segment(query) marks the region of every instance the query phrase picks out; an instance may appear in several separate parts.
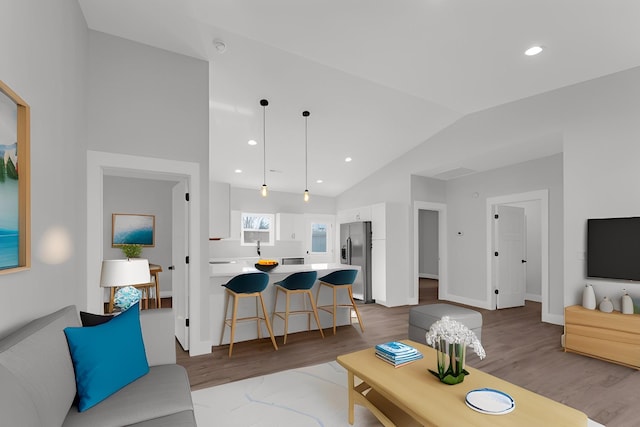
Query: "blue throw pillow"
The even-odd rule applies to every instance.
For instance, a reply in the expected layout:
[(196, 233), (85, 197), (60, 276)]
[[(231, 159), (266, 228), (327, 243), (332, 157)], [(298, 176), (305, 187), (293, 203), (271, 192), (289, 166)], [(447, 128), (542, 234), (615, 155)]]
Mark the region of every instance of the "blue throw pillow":
[(149, 368), (144, 347), (139, 317), (139, 305), (135, 304), (128, 310), (114, 317), (108, 322), (100, 325), (89, 327), (68, 327), (64, 329), (66, 335), (75, 372), (77, 389), (79, 400), (78, 407), (80, 412), (87, 410), (127, 385), (149, 372)]

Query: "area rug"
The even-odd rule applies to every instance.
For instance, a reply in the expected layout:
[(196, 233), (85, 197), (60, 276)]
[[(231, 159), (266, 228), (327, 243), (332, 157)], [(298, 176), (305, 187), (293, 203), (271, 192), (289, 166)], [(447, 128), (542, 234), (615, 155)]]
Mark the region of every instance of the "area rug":
[[(220, 427), (336, 427), (348, 426), (347, 377), (346, 371), (336, 361), (313, 366), (289, 370), (264, 376), (239, 381), (192, 392), (197, 424), (201, 427), (215, 426)], [(365, 408), (355, 405), (355, 427), (376, 427), (381, 426), (380, 422)], [(590, 420), (588, 427), (600, 427), (601, 425)]]
[[(346, 371), (336, 361), (313, 366), (289, 370), (264, 376), (243, 380), (192, 392), (196, 418), (198, 426), (243, 427), (255, 426), (266, 427), (284, 426), (309, 427), (321, 427), (348, 426), (347, 377)], [(381, 426), (370, 412), (362, 407), (356, 406), (354, 427)]]

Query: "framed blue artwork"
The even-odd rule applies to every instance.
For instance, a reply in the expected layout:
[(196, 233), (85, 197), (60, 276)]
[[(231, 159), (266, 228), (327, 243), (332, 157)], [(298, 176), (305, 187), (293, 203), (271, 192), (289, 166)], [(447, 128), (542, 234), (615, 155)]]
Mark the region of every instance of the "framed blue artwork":
[(118, 247), (127, 244), (136, 244), (147, 247), (151, 247), (155, 246), (155, 215), (133, 214), (116, 214), (115, 212), (112, 216), (112, 247)]
[(13, 91), (4, 82), (0, 81), (0, 274), (17, 271), (30, 268), (30, 161), (30, 110), (28, 105)]

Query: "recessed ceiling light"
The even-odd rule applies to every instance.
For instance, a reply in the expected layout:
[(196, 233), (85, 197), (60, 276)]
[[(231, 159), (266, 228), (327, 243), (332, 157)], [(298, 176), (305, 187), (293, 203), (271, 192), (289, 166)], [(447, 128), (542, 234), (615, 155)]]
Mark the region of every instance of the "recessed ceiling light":
[(323, 180), (322, 179), (318, 179), (317, 181), (316, 179), (316, 183), (320, 183), (318, 184), (323, 183)]
[(242, 170), (240, 169), (235, 169), (235, 171), (233, 172), (240, 174), (238, 173), (242, 173)]
[(350, 157), (346, 157), (345, 160), (345, 162), (351, 162), (352, 160), (352, 158)]
[(540, 46), (532, 46), (525, 51), (525, 55), (530, 56), (534, 56), (542, 52), (543, 50), (544, 49)]
[(253, 146), (257, 145), (257, 142), (254, 140), (249, 140), (248, 143), (249, 145)]

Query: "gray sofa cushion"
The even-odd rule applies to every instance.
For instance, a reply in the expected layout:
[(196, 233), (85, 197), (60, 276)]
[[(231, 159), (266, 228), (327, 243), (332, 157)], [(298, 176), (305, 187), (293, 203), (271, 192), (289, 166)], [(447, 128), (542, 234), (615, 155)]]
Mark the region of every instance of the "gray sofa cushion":
[[(34, 425), (49, 426), (61, 425), (76, 395), (75, 377), (67, 343), (63, 330), (66, 326), (79, 326), (80, 322), (75, 307), (68, 306), (49, 315), (35, 320), (0, 341), (0, 365), (4, 368), (0, 385), (0, 396), (10, 393), (26, 396), (33, 406), (33, 414), (23, 414), (14, 407), (8, 412), (3, 411), (2, 422), (8, 425), (23, 425), (34, 420), (34, 415), (39, 421)], [(14, 424), (4, 418), (7, 413), (17, 417), (27, 416), (27, 418), (18, 418)], [(28, 403), (20, 399), (19, 408), (24, 409)], [(42, 363), (43, 355), (48, 359), (47, 363)]]
[(189, 385), (186, 370), (178, 365), (159, 365), (151, 368), (150, 372), (87, 411), (80, 413), (75, 406), (71, 408), (62, 427), (76, 427), (80, 426), (105, 427), (127, 426), (149, 420), (160, 422), (162, 417), (181, 412), (193, 410)]
[(27, 392), (22, 386), (19, 380), (8, 370), (0, 365), (0, 422), (9, 426), (38, 427), (42, 425), (39, 419), (36, 409)]
[(154, 419), (135, 424), (127, 427), (192, 427), (196, 426), (196, 422), (194, 414), (192, 410), (189, 410), (159, 418)]
[(173, 312), (169, 307), (160, 309), (144, 310), (140, 312), (140, 319), (143, 337), (149, 366), (172, 364), (176, 364), (175, 328)]

